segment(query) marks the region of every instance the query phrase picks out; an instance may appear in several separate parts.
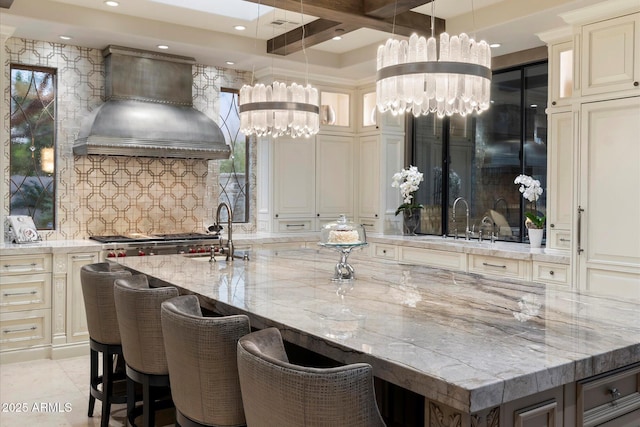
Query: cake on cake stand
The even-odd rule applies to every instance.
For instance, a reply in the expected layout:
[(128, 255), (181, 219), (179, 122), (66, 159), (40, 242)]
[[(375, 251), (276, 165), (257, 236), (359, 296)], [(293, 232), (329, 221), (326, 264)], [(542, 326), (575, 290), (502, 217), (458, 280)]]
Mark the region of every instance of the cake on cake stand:
[(367, 245), (366, 238), (366, 233), (362, 225), (357, 225), (348, 221), (345, 215), (340, 215), (339, 219), (335, 223), (330, 223), (324, 226), (321, 231), (321, 242), (317, 243), (321, 246), (333, 249), (340, 253), (340, 260), (335, 266), (335, 272), (332, 280), (337, 281), (351, 280), (355, 279), (354, 269), (348, 262), (348, 258), (353, 249), (363, 247)]

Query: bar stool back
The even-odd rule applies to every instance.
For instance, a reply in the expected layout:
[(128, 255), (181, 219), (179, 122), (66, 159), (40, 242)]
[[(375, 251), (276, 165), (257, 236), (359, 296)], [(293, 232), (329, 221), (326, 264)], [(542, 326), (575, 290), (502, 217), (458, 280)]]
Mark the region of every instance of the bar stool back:
[(375, 400), (372, 367), (364, 362), (332, 368), (312, 368), (289, 363), (280, 332), (275, 328), (268, 328), (247, 335), (240, 339), (237, 346), (238, 368), (247, 426), (310, 427), (328, 426), (337, 427), (370, 427), (385, 426)]
[[(178, 290), (174, 287), (150, 288), (146, 275), (132, 275), (131, 277), (115, 280), (114, 293), (116, 309), (126, 367), (127, 381), (127, 416), (131, 425), (135, 425), (134, 420), (141, 410), (143, 417), (143, 426), (152, 427), (155, 422), (155, 410), (173, 406), (170, 396), (168, 367), (165, 354), (161, 323), (161, 303), (178, 295)], [(135, 407), (134, 383), (142, 384), (142, 407)]]
[(237, 367), (236, 351), (238, 339), (250, 332), (249, 319), (244, 315), (238, 315), (219, 317), (203, 317), (196, 295), (184, 295), (163, 302), (161, 318), (172, 393), (176, 409), (177, 425), (182, 427), (235, 426), (245, 425), (245, 419)]
[[(93, 416), (96, 398), (102, 402), (101, 427), (107, 427), (109, 422), (111, 403), (126, 403), (126, 396), (122, 394), (114, 395), (114, 382), (122, 381), (126, 378), (123, 371), (120, 376), (114, 370), (114, 359), (121, 365), (122, 351), (121, 341), (115, 308), (113, 287), (116, 279), (131, 276), (131, 272), (123, 269), (120, 265), (106, 262), (85, 265), (81, 267), (80, 276), (88, 329), (90, 337), (90, 391), (88, 413), (89, 418)], [(102, 376), (99, 372), (99, 353), (102, 353)]]

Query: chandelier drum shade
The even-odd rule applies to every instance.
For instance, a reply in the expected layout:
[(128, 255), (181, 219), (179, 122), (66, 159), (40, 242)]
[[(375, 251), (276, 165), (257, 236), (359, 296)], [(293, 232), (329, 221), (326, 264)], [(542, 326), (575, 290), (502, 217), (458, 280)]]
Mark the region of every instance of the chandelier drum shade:
[(413, 34), (408, 41), (391, 39), (377, 49), (377, 73), (376, 80), (377, 106), (380, 112), (391, 111), (393, 115), (412, 112), (416, 117), (434, 112), (440, 117), (457, 113), (464, 116), (476, 112), (480, 113), (488, 109), (490, 104), (491, 62), (491, 53), (489, 45), (484, 41), (477, 42), (466, 34), (451, 37), (446, 33), (440, 33), (440, 54), (438, 59), (436, 37), (427, 38)]
[(251, 86), (246, 84), (241, 88), (239, 96), (240, 131), (246, 135), (266, 136), (270, 135), (274, 137), (288, 135), (294, 138), (299, 137), (309, 137), (316, 134), (319, 130), (319, 97), (317, 89), (309, 85), (304, 86), (294, 83), (288, 86), (284, 83), (275, 81), (270, 85), (265, 85), (261, 83)]

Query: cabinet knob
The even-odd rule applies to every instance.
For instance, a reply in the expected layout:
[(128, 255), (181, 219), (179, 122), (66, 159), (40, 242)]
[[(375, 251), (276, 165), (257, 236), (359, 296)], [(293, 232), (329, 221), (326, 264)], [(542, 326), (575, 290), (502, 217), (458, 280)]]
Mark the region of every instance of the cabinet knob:
[(550, 224), (550, 227), (553, 228), (555, 227), (555, 224), (551, 223), (553, 224)]
[(609, 390), (609, 391), (613, 401), (621, 397), (621, 393), (620, 392), (617, 388), (614, 387)]
[(375, 214), (374, 217), (377, 218), (378, 218), (378, 214)]
[(636, 81), (632, 84), (636, 87), (640, 85), (640, 83), (637, 81)]
[(279, 214), (275, 214), (275, 217), (278, 218), (279, 216)]
[(385, 254), (387, 253), (386, 249), (383, 249), (382, 253), (383, 251), (383, 254)]
[(557, 104), (556, 101), (552, 101), (552, 103), (551, 104), (555, 106)]
[(320, 215), (321, 214), (317, 213), (317, 217), (320, 217)]
[(554, 275), (554, 271), (552, 270), (548, 273), (552, 276)]

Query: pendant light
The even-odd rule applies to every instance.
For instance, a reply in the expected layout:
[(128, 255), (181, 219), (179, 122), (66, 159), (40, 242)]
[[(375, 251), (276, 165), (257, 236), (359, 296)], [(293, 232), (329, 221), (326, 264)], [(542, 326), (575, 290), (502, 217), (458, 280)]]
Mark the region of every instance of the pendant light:
[(439, 117), (450, 116), (457, 113), (463, 116), (475, 112), (481, 113), (489, 108), (490, 102), (491, 64), (491, 53), (489, 45), (484, 41), (477, 42), (464, 33), (451, 37), (444, 31), (440, 36), (440, 50), (438, 58), (436, 39), (434, 35), (435, 19), (435, 1), (432, 0), (431, 27), (431, 36), (428, 40), (413, 33), (408, 42), (404, 40), (388, 39), (385, 45), (379, 46), (377, 54), (377, 73), (376, 80), (377, 106), (380, 112), (390, 111), (395, 115), (411, 111), (416, 117), (434, 112)]
[[(303, 137), (309, 137), (319, 132), (319, 97), (318, 90), (307, 83), (305, 86), (295, 83), (288, 84), (276, 81), (267, 85), (260, 83), (253, 85), (253, 80), (251, 85), (244, 85), (239, 92), (240, 131), (246, 135), (266, 136), (270, 135), (275, 138), (280, 136)], [(304, 39), (305, 35), (302, 0), (301, 0), (302, 42), (302, 47), (306, 62), (307, 60)], [(256, 25), (256, 40), (258, 31), (260, 2), (258, 4), (258, 19)]]

